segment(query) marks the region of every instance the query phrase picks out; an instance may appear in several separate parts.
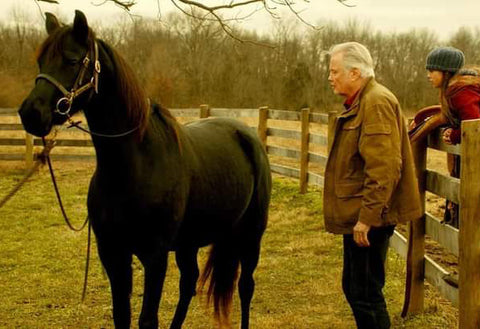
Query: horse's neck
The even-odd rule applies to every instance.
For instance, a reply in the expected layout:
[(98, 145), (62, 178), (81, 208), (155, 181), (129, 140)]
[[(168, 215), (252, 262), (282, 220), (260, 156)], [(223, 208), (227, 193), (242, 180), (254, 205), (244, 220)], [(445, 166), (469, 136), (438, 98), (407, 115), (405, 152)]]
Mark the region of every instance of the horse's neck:
[(134, 131), (123, 136), (121, 135), (134, 129), (133, 124), (129, 122), (125, 107), (113, 98), (103, 97), (99, 97), (92, 102), (89, 107), (84, 110), (93, 143), (95, 147), (97, 156), (97, 161), (101, 164), (107, 164), (115, 159), (118, 159), (120, 155), (131, 153), (133, 147), (137, 147), (136, 135)]
[(113, 135), (126, 131), (132, 126), (128, 119), (126, 108), (115, 99), (115, 97), (99, 97), (93, 101), (84, 111), (89, 126), (91, 130), (100, 134)]

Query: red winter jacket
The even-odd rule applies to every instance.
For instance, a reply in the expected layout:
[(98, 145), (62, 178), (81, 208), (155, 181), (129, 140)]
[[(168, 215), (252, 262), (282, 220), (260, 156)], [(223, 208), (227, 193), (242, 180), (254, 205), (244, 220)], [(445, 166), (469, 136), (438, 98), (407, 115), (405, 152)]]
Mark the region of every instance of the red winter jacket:
[(476, 76), (455, 76), (451, 81), (447, 89), (446, 96), (452, 116), (459, 122), (458, 126), (453, 128), (450, 138), (453, 144), (461, 143), (461, 121), (480, 118), (480, 77)]

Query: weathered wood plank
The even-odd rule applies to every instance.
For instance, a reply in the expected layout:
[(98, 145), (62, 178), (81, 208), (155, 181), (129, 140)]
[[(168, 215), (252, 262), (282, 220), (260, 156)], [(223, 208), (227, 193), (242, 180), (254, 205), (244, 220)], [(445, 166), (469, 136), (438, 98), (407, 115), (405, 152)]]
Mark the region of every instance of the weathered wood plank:
[(267, 134), (268, 136), (284, 138), (296, 140), (300, 140), (301, 138), (301, 134), (299, 131), (295, 130), (284, 129), (276, 128), (268, 128), (267, 130)]
[(318, 174), (313, 173), (309, 172), (308, 175), (308, 183), (322, 188), (324, 187), (324, 177)]
[(199, 118), (200, 116), (200, 109), (198, 108), (186, 108), (184, 109), (172, 109), (168, 110), (172, 113), (173, 116), (178, 117), (194, 117)]
[[(91, 140), (71, 139), (58, 139), (56, 140), (55, 141), (55, 147), (93, 147), (93, 143)], [(39, 146), (43, 146), (43, 144), (41, 140), (37, 138), (35, 139), (34, 140), (34, 145)]]
[(268, 122), (268, 111), (269, 113), (268, 107), (260, 107), (259, 109), (257, 133), (261, 142), (265, 149), (267, 148), (267, 132), (268, 126), (267, 128)]
[(458, 257), (459, 253), (459, 230), (449, 225), (442, 224), (440, 220), (431, 214), (427, 212), (425, 217), (426, 221), (426, 234), (430, 236), (434, 240), (440, 244), (450, 252)]
[(480, 329), (480, 230), (478, 222), (480, 211), (480, 162), (478, 158), (478, 153), (480, 149), (480, 119), (476, 120), (466, 120), (462, 122), (461, 165), (460, 176), (462, 183), (460, 193), (460, 212), (461, 218), (460, 223), (459, 252), (460, 283), (459, 302), (459, 328), (464, 329)]
[(25, 132), (25, 147), (26, 145), (25, 152), (25, 160), (26, 168), (29, 169), (33, 166), (33, 140), (34, 136), (33, 135), (28, 133), (29, 132)]
[(18, 116), (18, 109), (14, 108), (0, 108), (0, 116)]
[(25, 145), (25, 138), (0, 138), (0, 145), (3, 146), (21, 146)]
[(11, 130), (11, 131), (16, 130), (23, 131), (24, 129), (22, 124), (8, 123), (0, 123), (0, 130), (6, 131)]
[(394, 233), (390, 239), (389, 244), (390, 248), (394, 249), (398, 255), (399, 254), (402, 258), (406, 259), (407, 255), (407, 239), (402, 234), (395, 230)]
[[(93, 147), (93, 144), (91, 140), (67, 139), (58, 139), (55, 146), (58, 147)], [(0, 138), (0, 145), (5, 146), (22, 146), (26, 145), (25, 138)], [(44, 146), (41, 140), (36, 137), (33, 141), (33, 145), (38, 146)]]
[(309, 142), (312, 143), (327, 146), (328, 144), (328, 137), (323, 135), (313, 134), (311, 133), (309, 138)]
[(446, 298), (451, 301), (453, 305), (458, 306), (459, 304), (459, 293), (458, 288), (452, 286), (445, 281), (446, 277), (450, 276), (450, 273), (444, 269), (438, 264), (434, 261), (428, 256), (425, 256), (425, 279), (430, 283), (435, 286), (438, 291)]
[(442, 174), (432, 170), (426, 170), (426, 189), (431, 192), (437, 195), (448, 199), (456, 203), (460, 203), (460, 179)]
[(271, 108), (268, 112), (268, 119), (278, 120), (295, 121), (300, 121), (300, 112), (293, 111), (279, 110), (272, 110)]
[(320, 154), (309, 152), (309, 161), (312, 162), (318, 163), (323, 166), (325, 166), (328, 159), (326, 156)]
[[(452, 286), (443, 279), (451, 274), (444, 269), (429, 257), (424, 255), (425, 271), (425, 279), (430, 283), (435, 286), (444, 297), (450, 300), (453, 304), (458, 305), (458, 289)], [(398, 232), (396, 230), (390, 240), (390, 247), (398, 253), (401, 257), (405, 259), (407, 254), (407, 241), (405, 237)]]
[(310, 116), (310, 122), (315, 123), (323, 124), (327, 125), (328, 123), (328, 114), (324, 113), (311, 113)]
[[(63, 154), (51, 154), (50, 157), (53, 161), (95, 161), (96, 157), (95, 155), (83, 155)], [(36, 155), (34, 157), (36, 160)]]
[(272, 172), (276, 173), (289, 177), (295, 178), (299, 178), (300, 176), (300, 170), (295, 168), (279, 165), (275, 164), (271, 164), (270, 166)]
[(307, 192), (308, 178), (308, 169), (309, 147), (309, 119), (310, 109), (306, 108), (301, 110), (301, 135), (300, 158), (300, 193), (304, 194)]
[(210, 115), (210, 107), (208, 105), (204, 104), (202, 105), (200, 105), (200, 119), (208, 118)]
[(243, 118), (257, 118), (258, 116), (258, 109), (248, 109), (242, 108), (242, 109), (220, 108), (211, 108), (210, 111), (210, 116), (215, 117), (222, 117)]
[(19, 154), (21, 153), (14, 154), (16, 153), (11, 153), (7, 154), (0, 154), (0, 160), (11, 161), (24, 161), (25, 159), (25, 154), (23, 153)]
[(300, 151), (292, 149), (285, 148), (274, 146), (267, 145), (267, 153), (271, 155), (274, 155), (286, 157), (296, 159), (300, 159)]

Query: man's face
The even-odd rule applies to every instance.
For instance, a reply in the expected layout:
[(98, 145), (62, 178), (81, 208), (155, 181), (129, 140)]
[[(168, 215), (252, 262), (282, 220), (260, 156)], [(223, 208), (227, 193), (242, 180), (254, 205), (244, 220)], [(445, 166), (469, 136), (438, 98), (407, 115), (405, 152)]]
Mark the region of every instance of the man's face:
[(351, 82), (350, 76), (350, 72), (345, 69), (343, 63), (343, 53), (336, 53), (331, 56), (329, 68), (329, 73), (328, 80), (335, 94), (348, 97), (349, 96), (349, 92), (351, 88), (350, 84)]

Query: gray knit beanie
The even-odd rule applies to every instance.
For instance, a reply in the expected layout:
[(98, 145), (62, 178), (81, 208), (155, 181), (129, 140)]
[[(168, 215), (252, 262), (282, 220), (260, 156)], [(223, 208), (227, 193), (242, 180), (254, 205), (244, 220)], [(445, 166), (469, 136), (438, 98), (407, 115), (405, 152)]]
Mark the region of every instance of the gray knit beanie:
[(465, 58), (463, 52), (455, 48), (451, 47), (439, 47), (430, 52), (427, 57), (426, 66), (426, 70), (432, 70), (445, 71), (455, 73), (464, 65)]

